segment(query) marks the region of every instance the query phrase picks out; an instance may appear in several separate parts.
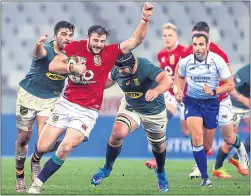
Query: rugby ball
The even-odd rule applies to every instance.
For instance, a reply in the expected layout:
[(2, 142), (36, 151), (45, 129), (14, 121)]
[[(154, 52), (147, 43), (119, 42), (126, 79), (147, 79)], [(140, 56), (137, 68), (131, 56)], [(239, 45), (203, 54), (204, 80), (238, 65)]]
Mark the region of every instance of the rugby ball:
[[(73, 73), (69, 73), (68, 76), (70, 80), (74, 83), (80, 83), (81, 81), (81, 75)], [(78, 62), (78, 58), (75, 56), (71, 56), (67, 61), (66, 63), (69, 65), (76, 64)]]

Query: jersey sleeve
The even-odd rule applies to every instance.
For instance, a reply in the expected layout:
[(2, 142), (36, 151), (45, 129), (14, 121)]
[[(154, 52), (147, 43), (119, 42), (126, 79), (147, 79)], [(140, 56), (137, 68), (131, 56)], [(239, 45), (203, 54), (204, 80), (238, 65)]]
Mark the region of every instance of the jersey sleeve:
[(123, 54), (122, 50), (120, 48), (120, 44), (112, 44), (108, 46), (108, 50), (109, 50), (111, 57), (112, 58), (113, 58), (117, 59), (119, 55)]
[(114, 81), (116, 81), (117, 71), (117, 69), (114, 65), (110, 73), (109, 74), (109, 78)]
[(215, 47), (214, 52), (212, 49), (212, 53), (213, 52), (217, 54), (222, 58), (223, 58), (223, 59), (227, 65), (228, 63), (229, 65), (229, 60), (227, 54), (217, 45), (215, 45)]
[(221, 78), (224, 80), (230, 77), (231, 75), (232, 77), (232, 75), (229, 69), (227, 64), (224, 59), (220, 56), (217, 56), (216, 60), (215, 58), (217, 68), (218, 70), (218, 72)]
[(185, 78), (186, 76), (186, 59), (180, 59), (179, 63), (178, 61), (178, 67), (179, 65), (178, 69), (178, 73), (180, 77)]
[(78, 55), (79, 50), (80, 52), (80, 48), (81, 44), (80, 41), (74, 41), (72, 42), (66, 46), (64, 50), (66, 55), (69, 57)]

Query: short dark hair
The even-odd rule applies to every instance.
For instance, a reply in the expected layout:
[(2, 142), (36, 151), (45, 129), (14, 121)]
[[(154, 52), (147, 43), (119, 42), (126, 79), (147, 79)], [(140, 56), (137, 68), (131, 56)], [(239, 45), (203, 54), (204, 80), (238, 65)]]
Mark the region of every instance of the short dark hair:
[(205, 34), (201, 33), (197, 33), (193, 35), (192, 38), (193, 40), (194, 37), (199, 38), (200, 37), (204, 37), (206, 41), (206, 44), (210, 43), (209, 42), (209, 37)]
[(193, 28), (192, 31), (203, 31), (207, 33), (211, 32), (210, 31), (210, 28), (206, 22), (202, 21), (201, 21), (197, 23), (196, 23)]
[(61, 28), (65, 28), (69, 29), (74, 33), (75, 28), (74, 24), (71, 23), (67, 21), (60, 21), (55, 25), (54, 30), (54, 35), (58, 35), (57, 34)]
[(99, 36), (106, 35), (107, 38), (110, 34), (108, 30), (104, 27), (103, 27), (100, 25), (95, 25), (91, 26), (88, 30), (88, 37), (90, 37), (93, 33), (97, 33)]

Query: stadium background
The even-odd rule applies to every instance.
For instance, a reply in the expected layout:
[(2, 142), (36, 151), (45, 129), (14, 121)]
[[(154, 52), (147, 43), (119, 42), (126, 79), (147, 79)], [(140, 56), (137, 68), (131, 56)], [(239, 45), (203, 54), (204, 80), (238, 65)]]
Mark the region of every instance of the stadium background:
[[(18, 85), (19, 81), (24, 78), (29, 69), (34, 45), (40, 36), (45, 34), (49, 34), (48, 41), (52, 39), (54, 25), (61, 20), (67, 20), (76, 24), (75, 39), (85, 39), (88, 27), (94, 24), (100, 24), (105, 26), (110, 30), (111, 35), (108, 39), (108, 43), (113, 43), (120, 42), (130, 37), (140, 20), (143, 2), (56, 2), (2, 2), (2, 37), (1, 41), (2, 53), (2, 156), (14, 156), (14, 145), (16, 138), (15, 115), (15, 104)], [(157, 65), (158, 64), (156, 56), (158, 51), (162, 48), (161, 25), (167, 22), (171, 22), (177, 25), (180, 43), (188, 46), (191, 42), (191, 30), (193, 25), (199, 21), (206, 21), (209, 25), (211, 29), (211, 40), (219, 45), (227, 54), (234, 72), (241, 66), (249, 62), (249, 12), (250, 2), (153, 2), (154, 8), (154, 14), (151, 19), (150, 24), (149, 31), (145, 40), (140, 47), (134, 50), (135, 54), (149, 59)], [(123, 95), (118, 86), (115, 86), (105, 92), (105, 97), (98, 121), (90, 137), (90, 141), (81, 145), (74, 150), (71, 156), (84, 157), (101, 157), (105, 156), (105, 152), (106, 144), (112, 129), (114, 117), (118, 108), (120, 99)], [(181, 159), (186, 158), (193, 159), (189, 139), (183, 137), (180, 129), (179, 122), (178, 113), (169, 123), (167, 130), (167, 150), (168, 158), (174, 158)], [(132, 134), (125, 140), (122, 152), (121, 157), (144, 158), (153, 156), (141, 127), (139, 130)], [(215, 138), (214, 147), (216, 149), (222, 141), (219, 130), (218, 130)], [(35, 130), (29, 148), (29, 154), (32, 153), (37, 135)], [(240, 135), (243, 140), (247, 135), (247, 128), (241, 124)], [(215, 158), (215, 154), (211, 157)]]

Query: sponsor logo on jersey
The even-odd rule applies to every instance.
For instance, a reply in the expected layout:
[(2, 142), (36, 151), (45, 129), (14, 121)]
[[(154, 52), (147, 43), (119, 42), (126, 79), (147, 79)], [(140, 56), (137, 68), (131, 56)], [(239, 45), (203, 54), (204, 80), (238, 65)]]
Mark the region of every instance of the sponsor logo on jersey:
[(141, 92), (125, 92), (126, 95), (133, 99), (135, 99), (139, 98), (144, 94)]
[(207, 83), (210, 79), (210, 77), (202, 76), (190, 76), (191, 80), (195, 81), (193, 82), (203, 83)]
[(135, 78), (134, 80), (134, 84), (137, 86), (141, 85), (140, 84), (140, 82), (138, 78)]
[(68, 76), (72, 82), (76, 83), (85, 84), (93, 84), (97, 82), (92, 80), (94, 77), (94, 72), (91, 70), (86, 70), (82, 75), (76, 74), (68, 74)]
[(56, 73), (47, 72), (46, 74), (47, 78), (49, 78), (51, 80), (65, 80), (66, 78), (66, 76), (55, 74)]

